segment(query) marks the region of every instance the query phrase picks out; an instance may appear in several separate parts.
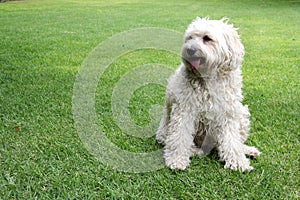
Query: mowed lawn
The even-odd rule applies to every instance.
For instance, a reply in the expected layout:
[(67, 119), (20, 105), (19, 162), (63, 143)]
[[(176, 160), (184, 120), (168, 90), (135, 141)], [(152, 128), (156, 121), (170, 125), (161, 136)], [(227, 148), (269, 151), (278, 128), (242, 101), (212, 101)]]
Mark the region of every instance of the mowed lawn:
[[(300, 1), (229, 1), (217, 0), (213, 1), (167, 0), (157, 1), (127, 0), (85, 0), (26, 0), (0, 3), (0, 199), (202, 199), (299, 199), (300, 105), (300, 36)], [(121, 32), (139, 28), (154, 27), (170, 29), (183, 34), (187, 26), (197, 16), (218, 19), (226, 16), (239, 30), (246, 52), (243, 68), (244, 84), (244, 103), (249, 105), (252, 123), (251, 134), (246, 144), (256, 146), (263, 153), (258, 159), (250, 161), (255, 170), (248, 173), (234, 172), (224, 168), (215, 151), (203, 158), (193, 157), (190, 166), (184, 171), (173, 171), (165, 167), (155, 171), (139, 173), (122, 172), (95, 158), (85, 147), (78, 134), (72, 109), (73, 87), (83, 62), (100, 43)], [(155, 137), (139, 138), (127, 134), (119, 127), (113, 117), (111, 101), (114, 88), (118, 81), (135, 67), (150, 63), (164, 64), (175, 70), (180, 63), (180, 57), (168, 51), (149, 49), (138, 49), (120, 56), (106, 69), (99, 81), (95, 94), (95, 105), (98, 122), (108, 138), (120, 148), (132, 152), (149, 152), (163, 148), (155, 142)], [(164, 104), (164, 87), (151, 84), (140, 88), (134, 92), (129, 105), (130, 114), (133, 121), (141, 126), (147, 125), (151, 118), (148, 111), (152, 104)]]

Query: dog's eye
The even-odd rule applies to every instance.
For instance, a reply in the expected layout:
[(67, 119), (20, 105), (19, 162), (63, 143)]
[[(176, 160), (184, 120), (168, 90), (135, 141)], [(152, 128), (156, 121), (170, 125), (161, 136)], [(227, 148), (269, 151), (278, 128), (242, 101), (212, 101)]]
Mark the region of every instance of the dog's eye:
[(204, 43), (205, 42), (209, 42), (213, 40), (209, 37), (210, 36), (205, 35), (203, 38)]

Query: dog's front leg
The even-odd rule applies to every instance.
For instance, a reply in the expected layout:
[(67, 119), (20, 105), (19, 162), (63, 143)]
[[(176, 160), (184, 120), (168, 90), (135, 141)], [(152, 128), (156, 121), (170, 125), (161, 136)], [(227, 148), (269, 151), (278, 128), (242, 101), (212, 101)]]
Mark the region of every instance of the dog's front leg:
[(240, 139), (239, 136), (239, 125), (238, 121), (231, 120), (227, 120), (227, 123), (222, 126), (223, 127), (218, 130), (221, 131), (217, 134), (218, 136), (218, 149), (221, 161), (225, 161), (225, 165), (224, 168), (229, 168), (233, 170), (250, 171), (254, 168), (250, 165), (250, 161), (246, 157), (244, 151), (244, 145)]
[(189, 110), (191, 109), (181, 108), (176, 104), (174, 104), (171, 111), (170, 120), (167, 137), (165, 142), (164, 157), (166, 165), (172, 169), (178, 169), (183, 170), (189, 165), (190, 161), (190, 157), (192, 154), (192, 148), (195, 131), (195, 111)]

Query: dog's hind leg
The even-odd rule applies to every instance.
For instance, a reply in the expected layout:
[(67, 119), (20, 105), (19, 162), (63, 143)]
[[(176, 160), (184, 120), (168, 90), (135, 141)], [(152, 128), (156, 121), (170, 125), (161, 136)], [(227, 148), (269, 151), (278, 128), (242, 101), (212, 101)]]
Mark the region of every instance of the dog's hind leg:
[(252, 146), (248, 146), (244, 144), (243, 146), (243, 150), (246, 155), (250, 156), (250, 158), (254, 159), (260, 155), (261, 153), (257, 148)]
[(163, 111), (163, 116), (160, 122), (159, 128), (158, 129), (156, 133), (156, 140), (160, 143), (164, 144), (166, 139), (168, 129), (168, 125), (170, 120), (170, 107), (166, 104)]

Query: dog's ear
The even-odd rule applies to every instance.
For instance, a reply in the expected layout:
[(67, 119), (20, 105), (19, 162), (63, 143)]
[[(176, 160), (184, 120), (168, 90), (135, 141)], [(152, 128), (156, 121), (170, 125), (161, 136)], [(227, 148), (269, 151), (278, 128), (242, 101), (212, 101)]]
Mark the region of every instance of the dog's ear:
[(226, 21), (222, 19), (223, 22), (225, 26), (225, 30), (223, 33), (224, 38), (228, 48), (226, 53), (224, 54), (226, 55), (225, 62), (225, 66), (223, 66), (221, 70), (225, 72), (228, 71), (234, 70), (240, 67), (242, 63), (243, 59), (245, 53), (243, 44), (242, 44), (236, 28), (234, 28), (232, 24), (227, 24), (227, 18)]

